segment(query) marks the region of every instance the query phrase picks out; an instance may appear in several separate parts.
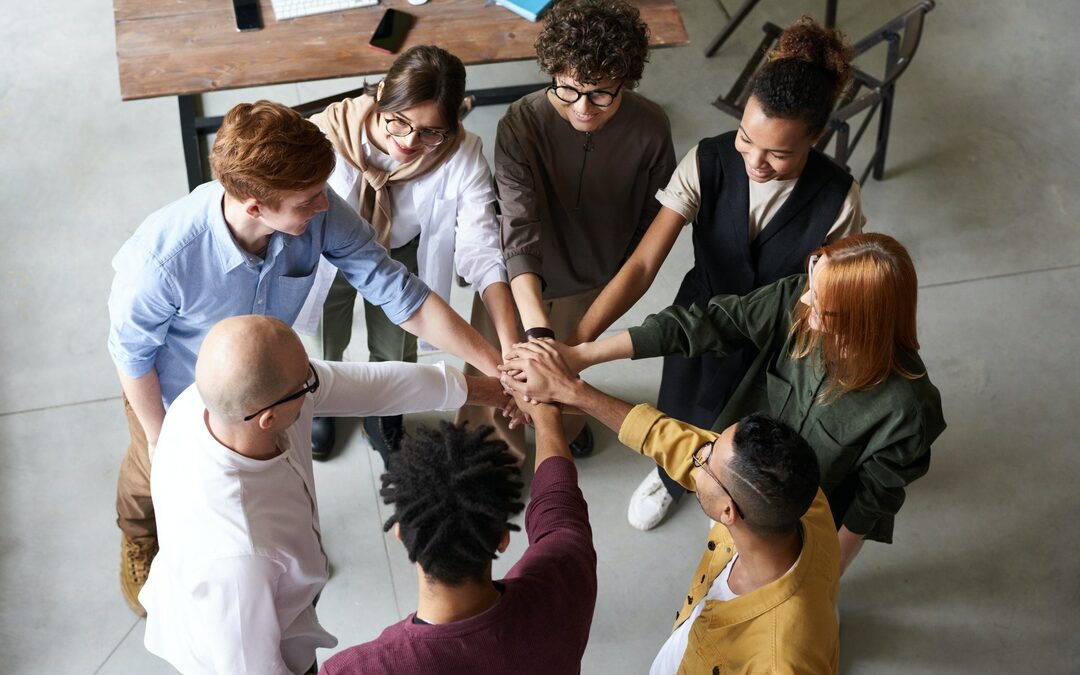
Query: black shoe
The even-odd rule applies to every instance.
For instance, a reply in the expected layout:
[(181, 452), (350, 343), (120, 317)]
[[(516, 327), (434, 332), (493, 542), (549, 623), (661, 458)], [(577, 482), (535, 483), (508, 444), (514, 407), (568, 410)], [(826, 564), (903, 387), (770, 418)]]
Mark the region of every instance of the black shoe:
[(311, 438), (313, 459), (317, 461), (324, 461), (329, 458), (334, 448), (336, 437), (333, 418), (323, 417), (314, 417), (312, 423), (312, 431)]
[(385, 467), (389, 469), (391, 456), (399, 450), (404, 434), (403, 415), (382, 417), (366, 417), (363, 421), (363, 427), (373, 447), (382, 457)]
[(585, 425), (582, 430), (575, 439), (570, 442), (570, 450), (573, 457), (580, 458), (586, 457), (592, 454), (594, 447), (594, 437), (588, 425)]

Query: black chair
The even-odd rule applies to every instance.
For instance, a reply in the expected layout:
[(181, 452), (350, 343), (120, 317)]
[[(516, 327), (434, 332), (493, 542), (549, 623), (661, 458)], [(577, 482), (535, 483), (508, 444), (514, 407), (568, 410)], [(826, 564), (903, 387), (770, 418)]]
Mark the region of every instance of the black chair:
[[(923, 0), (853, 45), (856, 59), (882, 43), (886, 44), (884, 71), (880, 77), (873, 76), (855, 65), (852, 84), (841, 97), (817, 148), (825, 152), (830, 142), (835, 141), (832, 157), (841, 166), (850, 171), (848, 161), (876, 114), (878, 119), (877, 137), (873, 153), (859, 180), (862, 185), (871, 173), (876, 180), (882, 180), (897, 81), (910, 64), (920, 43), (925, 14), (935, 7), (934, 0)], [(717, 98), (712, 105), (740, 120), (751, 91), (749, 85), (753, 76), (763, 63), (782, 31), (781, 27), (768, 23), (763, 27), (764, 37), (729, 92)], [(851, 134), (850, 124), (855, 116), (865, 114), (855, 134)]]
[[(745, 0), (732, 16), (723, 4), (718, 0), (721, 10), (728, 19), (727, 23), (708, 45), (705, 52), (706, 57), (712, 57), (757, 5), (761, 0)], [(826, 7), (825, 26), (831, 28), (835, 26), (838, 0), (827, 0)]]

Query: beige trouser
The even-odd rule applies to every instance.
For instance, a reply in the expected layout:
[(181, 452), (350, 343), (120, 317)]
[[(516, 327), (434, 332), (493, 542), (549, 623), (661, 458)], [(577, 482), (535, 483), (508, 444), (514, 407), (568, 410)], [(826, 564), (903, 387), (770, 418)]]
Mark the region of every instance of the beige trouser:
[[(562, 340), (573, 331), (602, 289), (598, 288), (570, 296), (544, 301), (544, 307), (557, 339)], [(499, 411), (493, 408), (478, 406), (463, 406), (456, 416), (456, 423), (468, 422), (474, 428), (483, 425), (494, 426), (496, 436), (507, 443), (512, 453), (523, 461), (527, 454), (523, 426), (512, 430), (508, 426), (509, 420), (503, 417)], [(478, 293), (474, 295), (470, 323), (491, 344), (499, 346), (498, 333)], [(567, 415), (562, 419), (567, 441), (575, 439), (585, 426), (587, 417), (582, 415)], [(468, 376), (482, 374), (471, 366), (466, 366), (465, 372)], [(519, 322), (518, 329), (519, 335), (523, 334), (523, 329)]]
[(150, 463), (147, 440), (143, 429), (125, 395), (122, 399), (130, 436), (130, 441), (118, 476), (116, 505), (118, 526), (129, 539), (156, 535), (156, 526), (150, 488)]

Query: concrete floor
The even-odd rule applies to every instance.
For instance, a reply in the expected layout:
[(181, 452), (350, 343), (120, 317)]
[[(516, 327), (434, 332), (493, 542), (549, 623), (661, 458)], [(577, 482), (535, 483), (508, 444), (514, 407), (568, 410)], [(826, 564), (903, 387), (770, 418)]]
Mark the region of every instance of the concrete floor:
[[(1080, 89), (1070, 48), (1080, 9), (1074, 1), (944, 0), (929, 16), (922, 49), (900, 85), (886, 178), (862, 189), (870, 229), (892, 233), (910, 248), (922, 279), (921, 340), (928, 369), (942, 392), (949, 429), (936, 445), (932, 469), (910, 491), (892, 546), (867, 545), (841, 590), (842, 670), (847, 673), (1075, 673), (1080, 656), (1079, 512), (1078, 331), (1080, 324)], [(0, 496), (0, 650), (5, 673), (165, 673), (172, 669), (142, 649), (143, 627), (122, 601), (117, 584), (118, 538), (113, 521), (114, 480), (127, 439), (114, 372), (105, 349), (110, 257), (148, 213), (186, 192), (174, 99), (120, 102), (111, 7), (106, 0), (5, 2), (0, 41), (0, 136), (4, 165), (0, 199), (3, 281), (0, 413)], [(625, 523), (626, 498), (650, 465), (604, 432), (595, 456), (580, 463), (599, 553), (600, 593), (583, 673), (644, 672), (664, 638), (699, 553), (707, 523), (690, 502), (654, 533), (638, 533)], [(372, 638), (415, 606), (415, 579), (401, 547), (379, 528), (386, 514), (373, 489), (380, 462), (357, 431), (339, 456), (317, 468), (325, 541), (336, 571), (320, 601), (320, 616), (345, 646)], [(680, 156), (697, 140), (735, 127), (707, 103), (732, 82), (766, 19), (784, 25), (804, 11), (822, 12), (822, 1), (773, 0), (762, 4), (717, 57), (706, 61), (701, 52), (723, 19), (711, 0), (681, 1), (692, 45), (655, 52), (640, 90), (668, 110)], [(659, 361), (598, 368), (588, 378), (628, 400), (654, 400)], [(207, 113), (222, 112), (235, 102), (263, 97), (294, 103), (355, 86), (353, 79), (229, 92), (208, 97)], [(626, 327), (668, 303), (692, 254), (684, 236), (649, 295), (618, 326)], [(908, 0), (840, 3), (840, 25), (857, 38), (908, 6)], [(532, 62), (470, 69), (472, 87), (540, 79)], [(501, 108), (476, 111), (467, 124), (490, 144)], [(495, 569), (503, 572), (522, 550), (519, 536)]]

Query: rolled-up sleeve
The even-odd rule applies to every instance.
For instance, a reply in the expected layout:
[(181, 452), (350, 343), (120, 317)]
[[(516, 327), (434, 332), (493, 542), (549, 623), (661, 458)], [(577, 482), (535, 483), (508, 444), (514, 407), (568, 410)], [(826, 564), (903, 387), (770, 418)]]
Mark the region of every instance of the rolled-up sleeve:
[(322, 255), (340, 270), (366, 301), (382, 308), (390, 321), (398, 325), (407, 320), (420, 308), (430, 291), (420, 279), (409, 273), (404, 265), (392, 259), (386, 250), (378, 242), (373, 228), (333, 191), (328, 189), (329, 208), (323, 215), (325, 226)]
[(481, 295), (490, 284), (508, 281), (501, 245), (499, 224), (495, 210), (495, 196), (490, 169), (482, 153), (482, 144), (479, 138), (470, 135), (460, 148), (464, 169), (457, 212), (455, 238), (455, 262), (459, 275)]
[(906, 486), (927, 473), (930, 461), (930, 442), (940, 433), (940, 429), (928, 430), (923, 417), (917, 409), (897, 410), (879, 429), (863, 451), (858, 470), (858, 484), (850, 506), (843, 517), (843, 523), (851, 532), (862, 535), (871, 534), (873, 538), (891, 542), (892, 519), (906, 500)]
[(692, 456), (696, 449), (716, 439), (718, 434), (668, 417), (651, 405), (641, 403), (630, 411), (619, 430), (619, 440), (626, 446), (651, 458), (682, 486), (691, 491), (696, 491), (696, 485), (691, 475), (693, 469)]
[(108, 302), (110, 322), (108, 350), (119, 371), (128, 377), (137, 378), (147, 374), (154, 367), (158, 351), (164, 343), (170, 324), (178, 309), (177, 293), (174, 283), (152, 258), (140, 251), (136, 240), (129, 240), (112, 260), (115, 273)]

